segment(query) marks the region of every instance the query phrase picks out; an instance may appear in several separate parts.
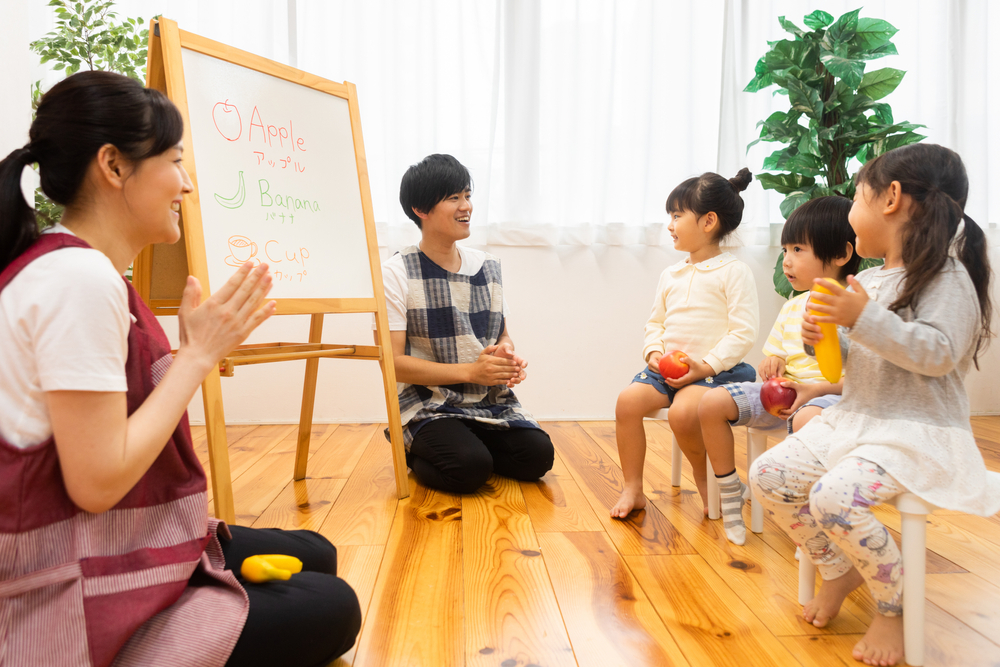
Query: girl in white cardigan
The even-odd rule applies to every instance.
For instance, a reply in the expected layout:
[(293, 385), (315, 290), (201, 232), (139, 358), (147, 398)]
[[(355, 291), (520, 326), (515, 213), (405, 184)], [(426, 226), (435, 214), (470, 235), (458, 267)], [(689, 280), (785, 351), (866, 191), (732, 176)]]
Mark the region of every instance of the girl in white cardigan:
[[(722, 240), (740, 225), (744, 205), (739, 193), (746, 188), (752, 177), (745, 167), (731, 180), (711, 172), (687, 180), (676, 187), (665, 202), (675, 249), (689, 253), (686, 259), (666, 269), (660, 276), (652, 311), (645, 327), (643, 354), (646, 365), (619, 396), (616, 407), (616, 434), (625, 487), (610, 516), (622, 519), (647, 505), (641, 487), (646, 446), (643, 417), (653, 411), (670, 406), (669, 424), (691, 466), (703, 503), (707, 492), (705, 451), (698, 414), (699, 399), (711, 388), (724, 383), (752, 381), (756, 375), (752, 367), (741, 361), (757, 339), (759, 319), (757, 293), (750, 267), (719, 247)], [(679, 350), (679, 361), (688, 368), (677, 379), (661, 376), (658, 366), (662, 356)]]

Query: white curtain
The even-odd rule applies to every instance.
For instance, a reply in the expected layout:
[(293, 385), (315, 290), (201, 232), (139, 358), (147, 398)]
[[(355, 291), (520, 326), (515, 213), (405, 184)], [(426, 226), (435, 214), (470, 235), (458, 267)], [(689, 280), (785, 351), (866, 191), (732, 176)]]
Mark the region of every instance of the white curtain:
[[(475, 184), (474, 243), (521, 245), (663, 243), (666, 195), (684, 178), (712, 170), (729, 177), (744, 165), (759, 173), (763, 158), (781, 145), (760, 143), (748, 152), (745, 146), (757, 136), (756, 122), (787, 106), (787, 98), (766, 92), (742, 93), (769, 41), (787, 37), (776, 19), (781, 14), (801, 26), (801, 17), (817, 8), (813, 0), (366, 0), (117, 0), (119, 15), (147, 18), (158, 12), (178, 21), (182, 28), (338, 81), (353, 81), (358, 89), (375, 214), (381, 243), (395, 247), (418, 238), (417, 230), (398, 205), (398, 183), (406, 167), (432, 152), (452, 153), (471, 169)], [(1000, 194), (991, 195), (989, 186), (1000, 176), (1000, 131), (988, 122), (1000, 105), (1000, 48), (989, 38), (1000, 33), (1000, 4), (987, 0), (869, 0), (861, 15), (885, 19), (900, 29), (893, 39), (900, 55), (870, 62), (869, 68), (894, 67), (908, 71), (901, 85), (888, 99), (896, 118), (927, 125), (927, 139), (956, 149), (967, 163), (971, 184), (968, 212), (981, 223), (1000, 223)], [(737, 243), (773, 244), (782, 222), (778, 207), (781, 197), (753, 183), (744, 194), (746, 210)], [(32, 0), (31, 39), (52, 28), (52, 14), (45, 0)], [(825, 0), (821, 8), (836, 16), (857, 7), (856, 2)]]

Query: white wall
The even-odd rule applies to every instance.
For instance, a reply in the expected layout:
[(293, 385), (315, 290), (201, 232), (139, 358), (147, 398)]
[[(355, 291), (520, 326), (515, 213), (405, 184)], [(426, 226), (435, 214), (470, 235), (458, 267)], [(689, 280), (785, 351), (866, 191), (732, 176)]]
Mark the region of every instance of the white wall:
[[(506, 294), (512, 311), (508, 325), (521, 355), (529, 361), (528, 380), (516, 390), (524, 406), (539, 419), (612, 419), (616, 397), (643, 365), (641, 354), (642, 331), (661, 270), (684, 256), (672, 249), (644, 246), (590, 246), (522, 247), (498, 246), (487, 249), (503, 261)], [(222, 378), (227, 423), (294, 423), (298, 421), (304, 361), (240, 367), (232, 378)], [(318, 422), (379, 421), (386, 419), (381, 379), (377, 363), (342, 360), (321, 361), (314, 420)], [(733, 251), (754, 270), (760, 299), (761, 333), (747, 361), (756, 367), (761, 358), (762, 345), (783, 301), (770, 286), (777, 248), (751, 245)], [(973, 371), (966, 382), (973, 413), (1000, 413), (1000, 345), (993, 345), (982, 362), (983, 371)], [(327, 315), (323, 341), (333, 343), (371, 343), (371, 319), (364, 315)], [(271, 319), (255, 334), (250, 342), (305, 341), (308, 333), (308, 316), (284, 316)], [(203, 421), (201, 398), (197, 395), (189, 411), (195, 424)], [(1000, 267), (1000, 245), (994, 237), (990, 256), (994, 267)], [(160, 318), (175, 344), (176, 318)]]
[(0, 6), (0, 64), (0, 90), (4, 91), (0, 103), (0, 157), (4, 157), (11, 151), (27, 143), (27, 133), (31, 119), (29, 61), (30, 51), (26, 48), (29, 41), (29, 19), (28, 6), (21, 2), (2, 2)]

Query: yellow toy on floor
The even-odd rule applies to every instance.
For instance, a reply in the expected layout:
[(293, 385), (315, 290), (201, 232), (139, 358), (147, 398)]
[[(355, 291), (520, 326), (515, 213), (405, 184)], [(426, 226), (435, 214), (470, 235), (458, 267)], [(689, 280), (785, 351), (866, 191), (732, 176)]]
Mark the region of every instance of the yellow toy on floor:
[(245, 559), (241, 567), (241, 574), (247, 580), (254, 583), (261, 583), (272, 580), (289, 580), (292, 574), (302, 572), (302, 561), (289, 555), (269, 554), (267, 555), (255, 555)]

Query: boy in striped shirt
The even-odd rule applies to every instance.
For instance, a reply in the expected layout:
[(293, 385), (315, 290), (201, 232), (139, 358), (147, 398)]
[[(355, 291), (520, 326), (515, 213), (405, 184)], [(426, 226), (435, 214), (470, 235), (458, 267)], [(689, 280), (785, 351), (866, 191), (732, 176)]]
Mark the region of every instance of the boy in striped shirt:
[(732, 426), (745, 426), (766, 429), (787, 427), (789, 433), (799, 430), (811, 419), (840, 399), (842, 381), (835, 384), (825, 381), (815, 359), (805, 352), (801, 337), (801, 327), (809, 292), (815, 278), (832, 278), (842, 281), (857, 272), (861, 260), (854, 251), (855, 234), (847, 219), (852, 203), (847, 197), (829, 196), (812, 200), (797, 208), (787, 220), (782, 233), (783, 271), (793, 288), (800, 293), (789, 300), (781, 309), (763, 350), (765, 357), (757, 369), (762, 382), (776, 377), (785, 378), (781, 385), (796, 390), (796, 398), (792, 406), (775, 416), (765, 411), (760, 400), (761, 384), (752, 382), (727, 384), (707, 392), (699, 403), (699, 413), (705, 445), (718, 481), (721, 495), (721, 511), (727, 538), (736, 545), (745, 543), (746, 529), (742, 517), (742, 506), (750, 494), (736, 472)]

